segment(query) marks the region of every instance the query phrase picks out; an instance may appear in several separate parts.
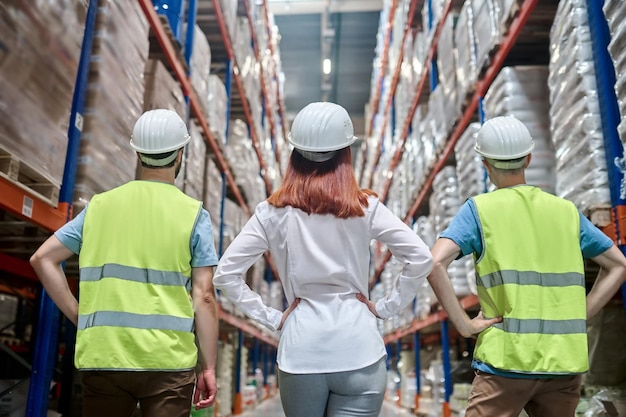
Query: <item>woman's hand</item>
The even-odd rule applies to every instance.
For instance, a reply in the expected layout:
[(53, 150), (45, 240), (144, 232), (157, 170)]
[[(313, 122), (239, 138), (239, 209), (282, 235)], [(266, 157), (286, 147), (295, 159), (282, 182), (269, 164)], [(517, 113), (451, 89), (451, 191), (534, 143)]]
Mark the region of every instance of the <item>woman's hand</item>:
[(300, 298), (296, 298), (292, 303), (283, 313), (280, 324), (277, 330), (281, 330), (287, 318), (291, 313), (297, 306), (299, 303), (301, 299)]
[(381, 318), (378, 314), (375, 307), (375, 303), (371, 301), (365, 296), (363, 294), (359, 293), (360, 294), (356, 294), (356, 298), (367, 306), (371, 313), (375, 315), (376, 317), (380, 319)]

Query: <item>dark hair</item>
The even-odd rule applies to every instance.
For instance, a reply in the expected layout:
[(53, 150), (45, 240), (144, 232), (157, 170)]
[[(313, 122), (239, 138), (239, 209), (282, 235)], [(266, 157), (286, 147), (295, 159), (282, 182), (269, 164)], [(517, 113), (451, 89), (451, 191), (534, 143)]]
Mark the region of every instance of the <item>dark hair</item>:
[[(147, 163), (142, 160), (141, 157), (142, 154), (140, 154), (140, 160), (142, 167), (146, 168), (155, 169), (159, 169), (170, 168), (174, 166), (176, 162), (176, 157), (171, 162), (166, 165), (162, 166), (154, 166)], [(171, 156), (176, 153), (181, 149), (176, 150), (157, 154), (144, 154), (149, 158), (157, 160), (165, 159)]]
[(280, 188), (267, 199), (268, 203), (276, 207), (284, 207), (289, 206), (300, 209), (309, 214), (330, 214), (340, 218), (360, 217), (365, 214), (363, 208), (368, 206), (368, 197), (377, 195), (373, 191), (359, 188), (354, 175), (351, 152), (350, 147), (338, 151), (334, 157), (324, 162), (315, 162), (308, 160), (296, 151), (292, 151), (288, 166)]

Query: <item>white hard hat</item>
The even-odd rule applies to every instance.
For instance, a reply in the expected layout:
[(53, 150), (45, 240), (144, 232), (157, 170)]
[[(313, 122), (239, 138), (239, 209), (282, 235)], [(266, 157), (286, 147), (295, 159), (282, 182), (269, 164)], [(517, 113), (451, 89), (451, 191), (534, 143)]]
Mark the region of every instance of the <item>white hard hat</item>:
[(350, 146), (356, 139), (352, 122), (348, 113), (342, 106), (327, 102), (315, 102), (304, 107), (295, 117), (288, 137), (289, 141), (305, 158), (319, 162), (330, 159), (334, 155), (334, 151)]
[(131, 147), (136, 151), (142, 154), (158, 154), (165, 153), (179, 149), (183, 147), (189, 142), (190, 138), (186, 124), (178, 114), (172, 110), (162, 109), (156, 109), (147, 111), (141, 115), (134, 125), (133, 131), (130, 142)]
[[(502, 161), (518, 159), (530, 154), (534, 147), (534, 143), (527, 127), (520, 121), (512, 116), (501, 116), (492, 118), (485, 122), (478, 132), (474, 149), (478, 153), (484, 157), (491, 160)], [(508, 168), (517, 168), (523, 166), (523, 162), (517, 166), (508, 166)]]

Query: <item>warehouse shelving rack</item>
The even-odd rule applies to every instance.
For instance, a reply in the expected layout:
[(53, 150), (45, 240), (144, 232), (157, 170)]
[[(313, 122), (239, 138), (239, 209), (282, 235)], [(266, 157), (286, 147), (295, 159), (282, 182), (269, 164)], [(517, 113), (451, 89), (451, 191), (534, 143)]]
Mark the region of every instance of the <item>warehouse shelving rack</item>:
[[(624, 183), (624, 173), (619, 167), (617, 162), (624, 160), (624, 149), (617, 130), (619, 119), (619, 111), (613, 86), (615, 82), (615, 72), (607, 48), (610, 38), (606, 21), (602, 9), (604, 1), (587, 0), (587, 4), (596, 69), (596, 74), (603, 74), (597, 77), (600, 106), (611, 192), (611, 224), (602, 230), (615, 241), (622, 252), (626, 254), (626, 199), (619, 193)], [(467, 126), (478, 113), (479, 119), (483, 121), (482, 99), (503, 65), (535, 8), (538, 4), (538, 0), (524, 0), (519, 2), (519, 9), (511, 22), (506, 35), (493, 55), (489, 64), (475, 85), (475, 89), (462, 114), (449, 137), (443, 150), (404, 219), (405, 223), (411, 223), (430, 193), (435, 175), (448, 164), (456, 143)], [(446, 313), (441, 308), (422, 319), (416, 319), (407, 328), (396, 329), (383, 337), (387, 346), (413, 334), (413, 345), (418, 365), (420, 341), (419, 331), (440, 324), (441, 341), (443, 353), (445, 400), (443, 404), (443, 417), (449, 417), (451, 413), (449, 402), (452, 390), (450, 368), (450, 333)], [(393, 157), (381, 196), (381, 200), (386, 200), (393, 178), (393, 173), (401, 158), (405, 141), (410, 129), (410, 124), (423, 91), (429, 66), (425, 64), (416, 93), (399, 139), (401, 143)], [(432, 60), (437, 43), (441, 25), (450, 11), (450, 0), (444, 5), (444, 11), (428, 52), (428, 60), (436, 71)], [(476, 295), (469, 295), (458, 300), (465, 310), (474, 310), (478, 308), (478, 299)], [(371, 286), (377, 282), (384, 267), (391, 257), (391, 253), (387, 251), (383, 261), (376, 267)], [(395, 92), (396, 81), (394, 73), (391, 93), (384, 112), (383, 127), (387, 124), (390, 117), (388, 108)], [(416, 408), (418, 408), (420, 393), (420, 381), (418, 376), (417, 385)], [(622, 288), (622, 298), (626, 301), (626, 283)], [(431, 90), (437, 81), (431, 75)], [(378, 164), (380, 147), (375, 160)], [(423, 7), (430, 7), (430, 1)], [(417, 376), (420, 369), (416, 369)]]
[[(435, 175), (447, 164), (456, 143), (467, 126), (476, 115), (480, 102), (495, 78), (538, 2), (538, 0), (522, 0), (519, 5), (519, 9), (511, 22), (506, 34), (493, 54), (489, 64), (477, 82), (475, 88), (443, 149), (416, 198), (404, 219), (405, 223), (411, 224), (414, 217), (426, 199), (430, 192)], [(408, 114), (403, 122), (398, 146), (393, 157), (383, 190), (380, 196), (381, 201), (386, 201), (393, 177), (393, 173), (401, 159), (405, 143), (410, 132), (412, 119), (419, 103), (425, 93), (426, 81), (430, 82), (431, 91), (436, 85), (436, 65), (434, 58), (443, 25), (452, 8), (452, 0), (445, 1), (442, 14), (435, 28), (432, 27), (432, 0), (426, 0), (423, 7), (429, 7), (429, 23), (434, 33), (427, 54), (427, 58), (418, 83)], [(420, 320), (416, 319), (407, 328), (397, 329), (383, 336), (387, 345), (397, 342), (406, 336), (413, 334), (413, 346), (415, 350), (416, 360), (417, 391), (415, 408), (419, 408), (420, 388), (419, 350), (420, 342), (419, 331), (440, 324), (444, 374), (445, 400), (443, 404), (443, 417), (449, 417), (451, 413), (449, 401), (452, 393), (450, 361), (450, 331), (445, 311), (439, 310)], [(384, 108), (381, 133), (381, 137), (377, 140), (374, 169), (376, 169), (382, 151), (382, 140), (388, 123), (395, 125), (393, 106), (393, 101), (399, 75), (398, 69), (404, 57), (401, 51), (392, 80), (390, 92)], [(376, 266), (374, 274), (370, 282), (370, 289), (378, 281), (386, 263), (391, 259), (391, 253), (387, 251), (381, 263)], [(464, 309), (468, 310), (477, 308), (478, 298), (474, 295), (469, 295), (459, 300)], [(417, 1), (413, 0), (410, 5), (409, 24), (413, 21)], [(411, 25), (407, 24), (402, 42), (403, 47)], [(372, 112), (370, 126), (373, 126), (376, 113)], [(377, 84), (375, 98), (379, 96)], [(388, 45), (385, 41), (385, 51), (388, 52)], [(394, 20), (392, 15), (389, 25)]]
[[(415, 16), (415, 10), (417, 6), (417, 0), (412, 0), (410, 6), (407, 25), (406, 25), (400, 46), (398, 60), (393, 75), (389, 93), (384, 108), (380, 132), (380, 138), (377, 139), (375, 153), (372, 166), (377, 166), (383, 151), (382, 147), (387, 125), (390, 124), (394, 127), (395, 121), (391, 112), (392, 110), (395, 92), (398, 85), (404, 53), (404, 47)], [(400, 136), (401, 144), (396, 151), (391, 164), (391, 168), (395, 168), (400, 160), (404, 146), (410, 131), (412, 118), (423, 94), (430, 72), (432, 65), (425, 65), (421, 73), (419, 81), (416, 88), (414, 98), (409, 111), (409, 116), (404, 122), (402, 132)], [(442, 11), (442, 16), (435, 29), (431, 43), (429, 47), (425, 62), (433, 62), (439, 38), (444, 22), (452, 7), (453, 0), (447, 0)], [(384, 200), (389, 190), (391, 183), (391, 177), (388, 177), (385, 186), (381, 199)], [(371, 189), (374, 177), (372, 174), (368, 187)], [(373, 116), (369, 125), (373, 125), (374, 118)], [(423, 6), (429, 8), (429, 2)]]
[[(78, 152), (82, 127), (82, 115), (86, 94), (87, 78), (96, 17), (97, 0), (90, 0), (87, 11), (84, 35), (69, 123), (67, 153), (60, 193), (59, 203), (55, 206), (37, 193), (27, 187), (0, 176), (0, 209), (17, 222), (39, 227), (43, 232), (53, 232), (72, 218), (72, 205)], [(46, 415), (48, 392), (56, 359), (60, 313), (45, 291), (40, 292), (37, 333), (34, 348), (33, 362), (26, 416)], [(191, 115), (198, 121), (218, 166), (223, 173), (224, 187), (247, 214), (251, 214), (241, 191), (235, 182), (228, 163), (218, 145), (200, 108), (198, 99), (190, 83), (185, 65), (178, 57), (178, 53), (149, 0), (138, 0), (159, 43), (174, 75), (179, 82), (188, 101)], [(0, 269), (8, 275), (17, 277), (32, 288), (38, 284), (38, 279), (26, 260), (0, 252)], [(219, 309), (219, 319), (272, 346), (276, 346), (277, 341), (245, 320)], [(32, 292), (6, 287), (7, 290), (24, 297), (33, 298)], [(195, 10), (195, 0), (190, 0), (190, 12)]]

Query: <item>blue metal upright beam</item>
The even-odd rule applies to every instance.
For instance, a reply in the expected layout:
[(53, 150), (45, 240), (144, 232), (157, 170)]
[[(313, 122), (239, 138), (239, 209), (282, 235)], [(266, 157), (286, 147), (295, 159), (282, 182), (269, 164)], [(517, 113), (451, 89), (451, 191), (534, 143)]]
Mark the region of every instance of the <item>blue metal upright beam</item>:
[(188, 75), (191, 75), (191, 67), (190, 63), (192, 55), (194, 40), (195, 28), (197, 12), (197, 4), (196, 0), (189, 0), (188, 4), (187, 17), (187, 29), (185, 39), (184, 56), (186, 61), (188, 65)]
[(444, 406), (444, 417), (449, 417), (449, 405), (452, 392), (451, 367), (450, 358), (449, 330), (448, 319), (443, 319), (441, 323), (442, 351), (442, 357), (444, 376), (445, 399)]
[[(48, 396), (53, 373), (55, 367), (58, 339), (60, 312), (44, 289), (42, 291), (39, 307), (37, 331), (35, 342), (34, 356), (26, 412), (27, 417), (47, 416)], [(58, 202), (67, 204), (67, 212), (66, 221), (71, 218), (72, 206), (80, 142), (83, 124), (83, 115), (87, 88), (87, 84), (97, 10), (97, 0), (90, 0), (87, 12), (83, 39), (69, 121), (67, 150), (63, 176)]]
[(420, 347), (419, 332), (415, 331), (413, 335), (414, 343), (415, 364), (416, 384), (416, 391), (415, 406), (416, 412), (419, 407), (419, 401), (421, 393), (421, 366)]
[[(616, 81), (614, 65), (608, 50), (608, 46), (611, 37), (606, 18), (603, 11), (604, 0), (586, 0), (591, 37), (602, 126), (610, 187), (610, 191), (617, 242), (621, 251), (626, 254), (626, 236), (621, 236), (620, 223), (626, 219), (619, 219), (618, 210), (623, 211), (626, 204), (626, 185), (624, 175), (624, 148), (619, 136), (617, 128), (620, 121), (620, 115), (618, 103), (614, 87)], [(622, 293), (626, 315), (626, 283), (622, 287)]]
[[(226, 172), (221, 172), (222, 185), (222, 189), (220, 207), (220, 226), (218, 244), (218, 252), (220, 257), (222, 256), (224, 248), (225, 206), (225, 202), (227, 194), (227, 187)], [(225, 133), (225, 143), (229, 142), (228, 141), (230, 125), (230, 117), (232, 98), (232, 60), (226, 60), (226, 80), (225, 84), (227, 100), (226, 111), (226, 125), (224, 135)]]

